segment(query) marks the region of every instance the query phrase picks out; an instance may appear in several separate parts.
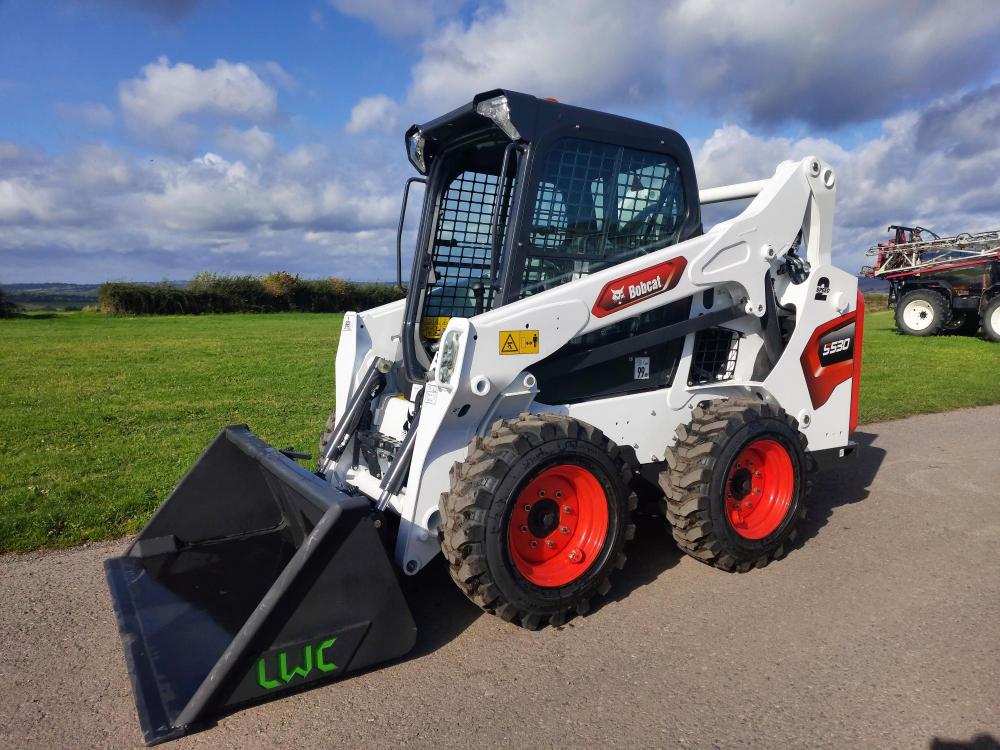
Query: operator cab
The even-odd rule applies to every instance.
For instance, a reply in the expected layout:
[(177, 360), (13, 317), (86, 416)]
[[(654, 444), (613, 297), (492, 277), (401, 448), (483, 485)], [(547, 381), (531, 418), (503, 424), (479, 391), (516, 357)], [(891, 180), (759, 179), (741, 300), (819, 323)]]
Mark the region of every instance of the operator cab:
[[(420, 383), (449, 319), (456, 316), (470, 317), (701, 234), (698, 190), (689, 147), (680, 135), (669, 129), (510, 91), (496, 90), (477, 95), (470, 103), (425, 124), (412, 126), (405, 135), (409, 160), (426, 179), (427, 185), (406, 305), (403, 346), (407, 377)], [(661, 387), (671, 382), (682, 342), (670, 341), (651, 353), (652, 378), (636, 386), (630, 370), (627, 377), (606, 365), (598, 372), (577, 374), (572, 382), (559, 382), (560, 402), (573, 401), (573, 382), (586, 397), (623, 392), (622, 387)], [(570, 355), (587, 347), (651, 330), (688, 317), (689, 300), (664, 307), (576, 339), (557, 355)], [(559, 356), (553, 356), (536, 367), (542, 387), (557, 381), (543, 370), (558, 371)]]

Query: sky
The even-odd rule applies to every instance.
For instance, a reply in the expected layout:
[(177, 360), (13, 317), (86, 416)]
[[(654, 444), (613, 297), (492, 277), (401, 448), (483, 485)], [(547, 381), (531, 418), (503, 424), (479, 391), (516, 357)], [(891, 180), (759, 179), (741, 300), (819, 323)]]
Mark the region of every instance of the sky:
[(503, 87), (666, 125), (689, 140), (701, 187), (768, 177), (781, 160), (815, 154), (838, 169), (838, 195), (834, 248), (836, 264), (855, 272), (890, 223), (916, 223), (946, 234), (1000, 228), (1000, 7), (994, 0), (814, 0), (482, 0), (286, 0), (0, 0), (0, 281), (7, 283), (185, 279), (198, 272), (259, 273), (284, 270), (310, 278), (391, 279), (395, 272), (395, 230), (404, 180), (414, 173), (405, 156), (402, 132), (488, 90)]

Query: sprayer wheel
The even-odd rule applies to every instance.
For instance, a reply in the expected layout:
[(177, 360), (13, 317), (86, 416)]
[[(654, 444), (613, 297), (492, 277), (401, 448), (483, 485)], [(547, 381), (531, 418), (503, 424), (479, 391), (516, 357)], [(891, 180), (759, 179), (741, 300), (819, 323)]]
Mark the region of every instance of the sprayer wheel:
[(996, 296), (986, 307), (982, 316), (983, 334), (986, 339), (995, 342), (1000, 342), (1000, 296)]
[(805, 439), (794, 420), (781, 409), (759, 401), (739, 400), (713, 400), (693, 410), (691, 422), (678, 426), (676, 442), (666, 450), (667, 469), (660, 474), (660, 484), (665, 496), (664, 511), (678, 546), (691, 557), (724, 570), (744, 572), (784, 556), (787, 546), (795, 539), (797, 522), (804, 516), (804, 501), (808, 488)]
[(552, 414), (523, 414), (515, 420), (497, 420), (487, 437), (473, 440), (466, 459), (453, 465), (450, 491), (443, 493), (439, 504), (442, 520), (442, 549), (454, 581), (467, 597), (486, 611), (529, 629), (562, 624), (573, 614), (586, 614), (594, 597), (609, 591), (611, 574), (625, 565), (624, 544), (635, 535), (630, 516), (638, 501), (629, 487), (636, 465), (634, 451), (614, 445), (600, 430), (577, 420)]
[(943, 295), (930, 289), (917, 289), (902, 296), (897, 303), (895, 314), (895, 322), (898, 329), (905, 334), (917, 336), (932, 336), (940, 333), (948, 321), (951, 313), (949, 304)]

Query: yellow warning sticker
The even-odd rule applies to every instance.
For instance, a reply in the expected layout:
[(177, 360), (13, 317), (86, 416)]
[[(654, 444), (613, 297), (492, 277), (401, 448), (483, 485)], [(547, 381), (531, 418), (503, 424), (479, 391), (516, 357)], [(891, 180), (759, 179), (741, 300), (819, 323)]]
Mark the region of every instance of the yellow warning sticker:
[(423, 338), (435, 340), (440, 339), (451, 317), (425, 317), (421, 320), (420, 327), (420, 333)]
[(512, 331), (499, 331), (499, 351), (500, 355), (523, 354), (537, 354), (539, 350), (539, 330), (512, 330)]

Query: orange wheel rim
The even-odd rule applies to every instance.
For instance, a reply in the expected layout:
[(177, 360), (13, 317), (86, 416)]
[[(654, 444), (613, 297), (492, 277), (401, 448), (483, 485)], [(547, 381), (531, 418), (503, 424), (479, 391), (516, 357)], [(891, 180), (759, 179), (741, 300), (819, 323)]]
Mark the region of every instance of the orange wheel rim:
[(775, 532), (787, 517), (795, 490), (795, 475), (791, 457), (787, 449), (774, 439), (758, 439), (747, 445), (735, 459), (728, 472), (725, 487), (726, 514), (731, 526), (738, 535), (751, 540), (763, 539)]
[(508, 529), (508, 548), (511, 560), (518, 573), (534, 585), (551, 588), (563, 586), (578, 579), (593, 566), (602, 551), (609, 527), (609, 517), (607, 497), (600, 483), (593, 473), (579, 465), (561, 464), (544, 470), (520, 491), (511, 512)]

